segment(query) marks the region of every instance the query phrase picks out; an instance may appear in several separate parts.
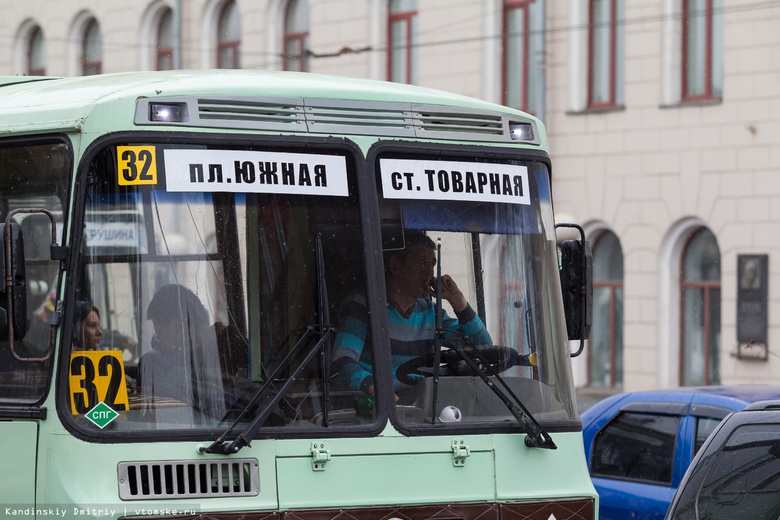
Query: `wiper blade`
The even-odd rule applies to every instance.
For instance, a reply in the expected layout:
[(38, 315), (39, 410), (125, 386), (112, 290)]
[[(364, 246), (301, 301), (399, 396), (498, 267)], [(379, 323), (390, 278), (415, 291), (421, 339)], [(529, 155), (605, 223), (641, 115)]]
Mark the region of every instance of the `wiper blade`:
[[(305, 332), (233, 422), (230, 427), (209, 446), (199, 450), (208, 453), (234, 454), (245, 446), (249, 446), (258, 429), (263, 425), (277, 404), (281, 401), (300, 373), (319, 352), (321, 359), (323, 390), (323, 422), (326, 427), (328, 423), (330, 368), (330, 338), (334, 329), (328, 324), (330, 320), (323, 248), (321, 234), (317, 233), (315, 244), (315, 250), (318, 285), (318, 304), (319, 318), (322, 324), (309, 326)], [(286, 369), (299, 354), (314, 334), (319, 334), (320, 338), (308, 352), (305, 357), (272, 398), (262, 409), (249, 426), (230, 443), (225, 440), (233, 431), (236, 426), (259, 401), (266, 398), (282, 371)]]
[[(490, 367), (491, 364), (467, 336), (463, 335), (462, 340), (465, 345), (458, 346), (456, 341), (450, 341), (450, 350), (454, 350), (463, 360), (485, 383), (505, 405), (510, 412), (525, 429), (527, 434), (525, 441), (526, 446), (550, 449), (558, 449), (550, 436), (533, 416), (518, 397), (500, 376), (498, 373), (492, 374), (495, 379), (500, 385), (496, 385), (487, 372), (481, 367)], [(521, 365), (523, 361), (527, 362), (531, 360), (525, 359), (513, 350), (517, 356), (513, 361), (512, 366)], [(479, 360), (479, 365), (475, 362), (472, 355)]]
[[(226, 431), (222, 434), (209, 446), (200, 448), (201, 453), (215, 453), (227, 455), (236, 453), (245, 446), (250, 446), (254, 436), (270, 415), (277, 404), (281, 401), (300, 373), (323, 348), (326, 344), (334, 329), (328, 325), (313, 325), (308, 327), (306, 331), (277, 367)], [(275, 382), (292, 361), (303, 349), (313, 335), (318, 333), (322, 336), (309, 350), (304, 358), (281, 386), (271, 400), (266, 404), (248, 427), (243, 431), (231, 442), (226, 441), (238, 424), (258, 402), (267, 397)]]

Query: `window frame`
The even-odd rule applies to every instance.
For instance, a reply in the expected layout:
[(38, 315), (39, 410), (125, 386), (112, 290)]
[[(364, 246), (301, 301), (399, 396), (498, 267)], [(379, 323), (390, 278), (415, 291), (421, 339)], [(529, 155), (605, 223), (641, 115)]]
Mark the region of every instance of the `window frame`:
[[(83, 25), (81, 42), (80, 71), (83, 76), (94, 75), (102, 74), (102, 36), (99, 24), (95, 17), (90, 17)], [(97, 31), (98, 40), (96, 44), (98, 53), (101, 59), (95, 60), (87, 59), (90, 41), (88, 37), (93, 28)]]
[[(240, 25), (238, 31), (238, 39), (224, 39), (222, 32), (223, 25), (228, 23), (229, 8), (238, 9), (238, 3), (234, 0), (228, 0), (220, 6), (216, 22), (216, 67), (222, 69), (240, 69), (240, 50), (241, 42)], [(229, 66), (224, 66), (222, 58), (223, 54), (229, 55)], [(240, 14), (238, 14), (239, 19), (240, 24)]]
[[(172, 9), (166, 7), (161, 10), (155, 24), (156, 30), (155, 65), (155, 70), (159, 71), (164, 70), (172, 70), (176, 67), (174, 63), (175, 59), (174, 55), (175, 51), (174, 46), (164, 47), (161, 36), (165, 24), (170, 24), (170, 30), (172, 35), (173, 27), (173, 18), (174, 14)], [(161, 67), (161, 63), (166, 58), (169, 60), (170, 68), (165, 69)]]
[[(284, 25), (284, 32), (282, 42), (283, 70), (303, 72), (310, 72), (310, 67), (309, 58), (306, 47), (310, 34), (310, 29), (308, 26), (302, 31), (288, 31), (291, 26), (303, 25), (302, 20), (295, 18), (298, 12), (299, 2), (305, 2), (305, 0), (290, 0), (285, 8)], [(297, 49), (297, 55), (292, 55), (287, 52), (290, 44), (294, 44)], [(308, 11), (308, 3), (302, 7)], [(297, 61), (298, 67), (291, 66)]]
[[(534, 100), (530, 98), (533, 88), (532, 83), (537, 79), (532, 68), (534, 64), (531, 55), (534, 45), (532, 34), (535, 28), (532, 6), (537, 3), (542, 5), (543, 10), (544, 0), (503, 0), (502, 4), (501, 37), (501, 103), (506, 106), (510, 106), (529, 113), (534, 114), (538, 111), (533, 110)], [(510, 38), (510, 16), (512, 12), (520, 9), (524, 15), (522, 33)], [(522, 37), (522, 56), (521, 63), (510, 61), (509, 45), (510, 39)], [(519, 96), (519, 104), (511, 102), (509, 92), (509, 78), (513, 75), (520, 75), (518, 85), (520, 89)]]
[[(703, 385), (718, 384), (720, 378), (711, 378), (711, 372), (713, 357), (718, 355), (719, 345), (714, 345), (710, 333), (712, 321), (711, 310), (713, 301), (712, 292), (716, 290), (721, 292), (722, 286), (722, 277), (717, 281), (692, 281), (686, 280), (685, 264), (692, 243), (699, 234), (706, 231), (712, 233), (707, 227), (699, 227), (691, 232), (684, 243), (680, 254), (679, 285), (680, 333), (678, 353), (679, 357), (678, 364), (679, 369), (678, 382), (681, 386), (686, 386), (686, 379), (688, 374), (685, 361), (686, 357), (686, 328), (692, 324), (686, 322), (685, 301), (685, 289), (703, 289), (703, 304), (701, 312), (703, 336), (701, 345), (704, 355)], [(722, 307), (719, 301), (718, 307)]]
[[(45, 41), (41, 27), (36, 24), (29, 31), (26, 40), (26, 51), (25, 55), (27, 74), (31, 76), (43, 76), (46, 74), (45, 59)], [(39, 52), (41, 56), (41, 67), (34, 67), (34, 56)]]
[[(617, 20), (619, 0), (589, 0), (588, 5), (588, 57), (587, 80), (587, 109), (595, 109), (616, 108), (622, 106), (622, 101), (618, 100), (617, 76), (618, 62), (618, 27)], [(604, 65), (601, 61), (597, 61), (595, 51), (597, 25), (596, 20), (596, 5), (597, 1), (605, 1), (609, 3), (609, 58), (606, 71), (602, 70)], [(609, 93), (607, 101), (596, 101), (595, 80), (605, 75), (607, 76), (608, 89)]]
[[(604, 288), (609, 290), (610, 297), (609, 306), (609, 322), (608, 326), (609, 334), (608, 340), (610, 363), (610, 368), (608, 376), (609, 384), (604, 386), (607, 388), (622, 388), (623, 384), (622, 371), (622, 367), (620, 381), (616, 383), (616, 357), (617, 359), (616, 331), (618, 326), (623, 330), (623, 322), (617, 323), (616, 311), (617, 300), (616, 291), (624, 289), (624, 283), (625, 277), (623, 268), (621, 273), (621, 277), (620, 281), (606, 280), (601, 281), (593, 279), (593, 289)], [(593, 241), (592, 246), (592, 251), (596, 253), (600, 240), (609, 234), (614, 236), (619, 248), (618, 251), (623, 259), (622, 247), (620, 249), (620, 242), (616, 234), (609, 230), (604, 229), (598, 234)], [(592, 343), (592, 339), (589, 339), (588, 358), (587, 382), (588, 386), (593, 386), (592, 372), (591, 369), (593, 362), (592, 355), (594, 349)], [(619, 345), (621, 353), (624, 351), (624, 345), (623, 342)]]
[(702, 80), (704, 91), (700, 93), (689, 94), (690, 80), (689, 67), (691, 63), (689, 59), (690, 41), (691, 34), (689, 20), (692, 16), (696, 16), (695, 11), (692, 15), (690, 3), (696, 0), (682, 0), (681, 25), (681, 103), (708, 101), (720, 101), (723, 96), (714, 94), (714, 63), (716, 50), (714, 46), (714, 0), (700, 0), (705, 3), (704, 24), (704, 40), (702, 45), (704, 56), (698, 56), (697, 59), (703, 59)]
[[(413, 11), (393, 11), (393, 1), (391, 0), (388, 6), (387, 47), (387, 77), (388, 81), (392, 81), (409, 84), (414, 84), (416, 64), (414, 49), (414, 28), (418, 10), (417, 5)], [(393, 31), (397, 24), (401, 24), (406, 28), (404, 45), (397, 46), (393, 36)], [(405, 69), (403, 72), (403, 78), (394, 78), (393, 72), (396, 59), (401, 52), (405, 61)]]

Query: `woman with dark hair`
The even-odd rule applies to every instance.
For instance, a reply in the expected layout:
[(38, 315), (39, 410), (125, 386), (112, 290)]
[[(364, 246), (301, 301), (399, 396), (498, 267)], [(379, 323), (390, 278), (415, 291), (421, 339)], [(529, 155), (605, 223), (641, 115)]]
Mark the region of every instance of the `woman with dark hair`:
[(81, 301), (77, 303), (74, 318), (74, 333), (73, 335), (74, 349), (83, 350), (92, 350), (99, 349), (101, 345), (102, 331), (99, 324), (100, 320), (99, 309), (87, 301)]
[(153, 322), (154, 335), (151, 341), (152, 350), (144, 354), (139, 361), (139, 384), (149, 396), (160, 396), (173, 398), (191, 405), (208, 415), (221, 417), (224, 412), (224, 397), (215, 335), (209, 325), (209, 315), (198, 297), (190, 290), (178, 284), (170, 284), (159, 289), (147, 308), (147, 318)]

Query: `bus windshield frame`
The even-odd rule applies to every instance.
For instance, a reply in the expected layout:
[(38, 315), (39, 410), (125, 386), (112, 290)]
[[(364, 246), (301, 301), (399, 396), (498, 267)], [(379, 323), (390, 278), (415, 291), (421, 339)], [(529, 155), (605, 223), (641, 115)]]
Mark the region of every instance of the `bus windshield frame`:
[[(145, 439), (169, 441), (244, 434), (258, 416), (262, 416), (252, 435), (258, 438), (298, 438), (378, 435), (389, 419), (406, 435), (431, 435), (460, 433), (521, 432), (528, 430), (473, 372), (466, 375), (445, 373), (435, 386), (442, 400), (430, 410), (430, 379), (417, 387), (417, 397), (391, 402), (393, 363), (385, 335), (373, 334), (374, 370), (377, 375), (376, 397), (341, 383), (337, 369), (328, 372), (340, 326), (342, 305), (355, 292), (363, 294), (372, 310), (367, 326), (374, 331), (387, 330), (387, 316), (375, 310), (386, 308), (382, 258), (406, 230), (422, 227), (412, 222), (413, 206), (402, 203), (405, 223), (395, 219), (398, 205), (381, 197), (380, 161), (394, 158), (509, 164), (532, 172), (533, 201), (523, 203), (528, 229), (506, 229), (515, 216), (494, 218), (491, 213), (502, 204), (486, 203), (471, 218), (486, 218), (489, 223), (482, 233), (475, 226), (464, 236), (498, 249), (491, 235), (540, 236), (526, 244), (545, 244), (544, 281), (533, 294), (512, 308), (516, 316), (531, 316), (530, 309), (551, 313), (533, 319), (551, 326), (537, 341), (551, 344), (540, 356), (544, 364), (508, 372), (509, 387), (549, 431), (575, 431), (578, 427), (568, 363), (560, 299), (551, 278), (557, 276), (549, 183), (549, 161), (544, 153), (519, 153), (495, 148), (389, 142), (374, 146), (365, 158), (357, 145), (347, 139), (168, 134), (162, 142), (157, 133), (119, 133), (93, 143), (80, 168), (73, 236), (82, 254), (72, 260), (66, 302), (92, 301), (106, 330), (100, 349), (111, 350), (125, 380), (119, 391), (129, 410), (119, 409), (119, 419), (101, 427), (88, 416), (97, 402), (85, 386), (101, 361), (80, 344), (77, 313), (65, 311), (62, 344), (59, 414), (70, 431), (89, 440), (132, 442)], [(218, 340), (250, 349), (225, 380), (223, 349), (218, 352), (222, 375), (218, 388), (231, 398), (230, 404), (204, 405), (205, 390), (193, 390), (202, 402), (182, 416), (181, 396), (150, 400), (147, 352), (159, 352), (160, 336), (152, 292), (143, 279), (156, 287), (182, 284), (209, 306), (205, 319)], [(300, 161), (337, 159), (328, 174), (345, 164), (344, 186), (327, 185), (339, 195), (293, 194), (299, 188), (317, 190), (316, 165), (309, 163), (311, 178), (300, 173), (286, 188), (278, 177), (272, 194), (249, 194), (227, 170), (241, 152), (252, 162), (277, 157)], [(463, 285), (476, 311), (485, 316), (484, 275), (470, 263)], [(139, 161), (150, 149), (154, 155), (155, 184), (143, 184), (141, 172), (129, 172), (128, 158)], [(444, 408), (454, 406), (465, 414), (462, 422), (444, 422), (438, 416)], [(217, 358), (191, 353), (187, 366), (217, 366)], [(268, 358), (259, 345), (271, 342), (286, 346)], [(429, 233), (434, 240), (449, 236), (459, 241), (457, 231), (438, 229)], [(189, 227), (170, 222), (172, 208), (191, 222)], [(164, 264), (189, 264), (198, 266), (190, 276), (186, 268), (163, 269)], [(266, 329), (282, 317), (287, 326), (275, 335)], [(315, 388), (294, 384), (282, 387), (292, 377), (316, 383)], [(190, 295), (177, 292), (174, 301), (180, 313)], [(120, 308), (135, 318), (133, 326), (123, 328)], [(193, 169), (192, 165), (204, 153), (215, 161)], [(172, 181), (175, 164), (184, 169), (184, 181)], [(308, 308), (293, 320), (283, 314), (294, 308)], [(254, 271), (254, 264), (274, 265), (276, 270)], [(486, 402), (484, 409), (468, 408), (468, 401)], [(541, 256), (530, 249), (515, 260)], [(286, 282), (272, 291), (273, 280), (286, 276)], [(282, 301), (267, 298), (283, 290)], [(478, 248), (469, 252), (490, 261)], [(444, 208), (453, 205), (445, 200), (436, 202)], [(127, 174), (136, 179), (121, 186)], [(247, 239), (260, 233), (261, 243)], [(263, 164), (256, 163), (258, 182)], [(215, 290), (225, 298), (210, 298)], [(294, 237), (294, 229), (308, 230)], [(519, 354), (529, 356), (529, 345)], [(197, 378), (196, 367), (188, 377)]]

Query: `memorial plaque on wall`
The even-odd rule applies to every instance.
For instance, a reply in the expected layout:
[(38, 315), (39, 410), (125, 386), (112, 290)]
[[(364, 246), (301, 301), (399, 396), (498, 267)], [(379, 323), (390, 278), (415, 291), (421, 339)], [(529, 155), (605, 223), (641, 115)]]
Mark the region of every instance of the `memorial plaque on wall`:
[(737, 255), (737, 341), (741, 344), (755, 343), (766, 346), (767, 340), (768, 318), (768, 255)]

